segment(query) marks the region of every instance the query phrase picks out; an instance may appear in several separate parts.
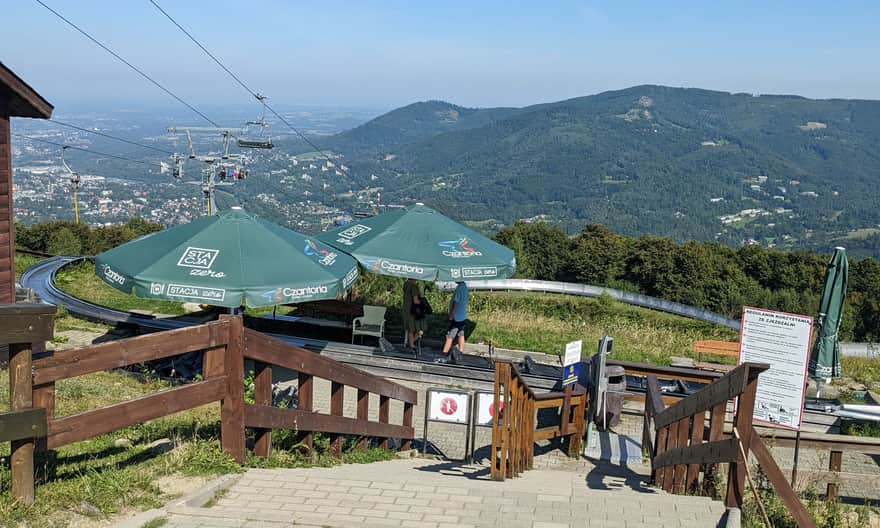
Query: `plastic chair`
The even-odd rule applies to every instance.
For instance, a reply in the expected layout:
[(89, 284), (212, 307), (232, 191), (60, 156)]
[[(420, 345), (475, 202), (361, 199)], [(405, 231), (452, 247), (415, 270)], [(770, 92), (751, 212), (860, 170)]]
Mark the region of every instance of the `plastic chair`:
[(352, 343), (354, 343), (356, 335), (364, 335), (373, 336), (379, 338), (383, 337), (384, 331), (386, 307), (363, 305), (364, 316), (355, 318), (352, 323)]

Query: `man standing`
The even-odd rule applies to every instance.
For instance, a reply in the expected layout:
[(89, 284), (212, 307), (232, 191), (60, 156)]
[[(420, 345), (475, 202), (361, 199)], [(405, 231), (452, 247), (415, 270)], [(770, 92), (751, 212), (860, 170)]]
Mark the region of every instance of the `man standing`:
[(449, 355), (454, 340), (457, 340), (457, 344), (459, 352), (463, 353), (465, 342), (465, 333), (464, 329), (467, 316), (466, 311), (469, 295), (469, 291), (464, 281), (458, 281), (450, 304), (449, 315), (449, 326), (442, 352), (445, 356), (438, 361), (444, 362), (448, 362), (450, 357)]

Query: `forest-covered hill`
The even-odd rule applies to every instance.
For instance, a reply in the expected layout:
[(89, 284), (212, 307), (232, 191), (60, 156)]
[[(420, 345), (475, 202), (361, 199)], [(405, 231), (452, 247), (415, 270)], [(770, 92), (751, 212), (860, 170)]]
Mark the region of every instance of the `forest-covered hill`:
[(469, 109), (436, 100), (402, 107), (325, 141), (327, 146), (346, 155), (359, 177), (376, 181), (383, 187), (383, 200), (422, 200), (465, 220), (493, 220), (501, 224), (542, 215), (572, 232), (589, 223), (600, 223), (629, 236), (650, 233), (680, 239), (716, 240), (737, 245), (752, 238), (765, 245), (826, 250), (835, 245), (846, 245), (853, 254), (876, 254), (880, 229), (880, 208), (876, 207), (876, 193), (880, 177), (880, 101), (814, 100), (793, 96), (738, 94), (697, 89), (642, 86), (524, 108)]

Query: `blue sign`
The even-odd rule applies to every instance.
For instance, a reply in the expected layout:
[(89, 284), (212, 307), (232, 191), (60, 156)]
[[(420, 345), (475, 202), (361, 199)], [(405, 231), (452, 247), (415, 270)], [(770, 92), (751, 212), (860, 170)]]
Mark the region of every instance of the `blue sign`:
[(565, 386), (577, 382), (579, 369), (578, 366), (581, 359), (582, 347), (582, 340), (566, 343), (563, 365), (562, 385)]
[(562, 386), (566, 386), (577, 382), (579, 373), (579, 363), (574, 364), (563, 367)]

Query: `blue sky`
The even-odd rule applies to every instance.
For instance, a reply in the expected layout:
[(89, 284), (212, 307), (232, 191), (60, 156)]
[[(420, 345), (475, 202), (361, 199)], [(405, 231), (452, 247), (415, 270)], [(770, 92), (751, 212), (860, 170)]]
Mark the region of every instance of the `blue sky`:
[[(343, 105), (385, 109), (425, 99), (441, 99), (468, 106), (522, 106), (648, 83), (756, 93), (792, 93), (811, 97), (880, 98), (880, 1), (689, 2), (446, 1), (414, 2), (239, 0), (156, 0), (257, 91), (266, 92), (276, 104)], [(4, 7), (4, 30), (0, 58), (53, 103), (177, 104), (31, 0), (9, 0)], [(195, 105), (249, 105), (247, 95), (146, 0), (43, 0)]]

